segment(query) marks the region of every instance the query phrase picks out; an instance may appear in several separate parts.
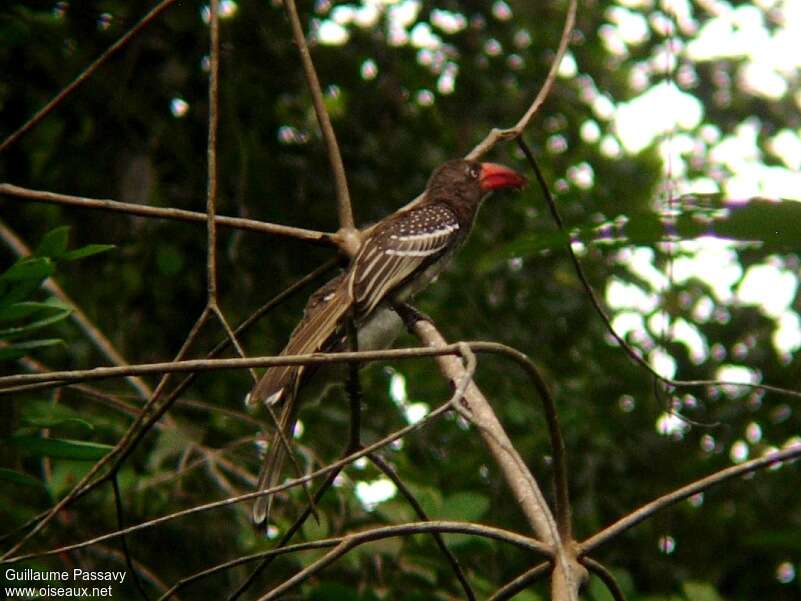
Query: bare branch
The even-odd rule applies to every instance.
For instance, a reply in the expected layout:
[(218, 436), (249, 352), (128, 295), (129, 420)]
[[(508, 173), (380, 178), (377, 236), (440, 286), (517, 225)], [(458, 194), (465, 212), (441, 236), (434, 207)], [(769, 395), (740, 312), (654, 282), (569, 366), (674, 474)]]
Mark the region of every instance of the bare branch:
[(542, 87), (527, 111), (513, 127), (506, 129), (494, 128), (483, 141), (478, 144), (465, 158), (475, 160), (486, 154), (500, 141), (513, 139), (519, 137), (550, 93), (558, 73), (559, 68), (568, 46), (575, 22), (577, 6), (577, 0), (571, 0), (567, 11), (559, 45), (544, 83)]
[[(368, 456), (375, 466), (383, 472), (395, 485), (409, 504), (410, 504), (420, 519), (427, 522), (431, 520), (412, 492), (394, 470), (381, 456), (376, 453), (371, 453)], [(465, 593), (465, 595), (469, 601), (475, 601), (476, 597), (459, 561), (448, 547), (441, 533), (437, 532), (432, 533), (437, 545), (451, 566)]]
[(6, 138), (0, 145), (0, 152), (4, 151), (34, 127), (59, 105), (100, 67), (119, 50), (128, 44), (128, 42), (159, 16), (177, 0), (163, 0), (152, 9), (135, 25), (124, 35), (113, 44), (69, 84), (22, 126)]
[(632, 512), (580, 544), (579, 549), (580, 555), (585, 555), (648, 518), (657, 512), (693, 495), (734, 478), (768, 467), (777, 463), (801, 456), (801, 444), (744, 463), (726, 468), (660, 497)]
[[(153, 425), (160, 419), (170, 406), (171, 402), (165, 402), (158, 409), (154, 409), (169, 379), (169, 373), (162, 377), (151, 398), (146, 404), (141, 413), (112, 450), (93, 466), (67, 494), (43, 514), (42, 518), (14, 545), (0, 557), (0, 561), (4, 561), (40, 531), (64, 508), (109, 478), (132, 451), (138, 442)], [(175, 359), (180, 360), (188, 350), (208, 318), (209, 312), (208, 306), (195, 323)], [(97, 477), (101, 470), (110, 463), (110, 469), (104, 476)]]
[[(438, 363), (444, 375), (454, 383), (468, 382), (464, 395), (464, 408), (479, 427), (480, 432), (498, 464), (529, 522), (539, 538), (551, 545), (556, 544), (559, 538), (555, 523), (545, 500), (534, 478), (522, 459), (517, 453), (481, 392), (473, 382), (465, 379), (466, 370), (456, 357), (442, 355), (438, 359)], [(428, 346), (441, 351), (449, 347), (430, 321), (417, 320), (413, 326), (413, 332)]]
[(547, 573), (551, 570), (552, 562), (543, 562), (528, 570), (505, 585), (496, 591), (487, 601), (503, 601), (510, 599)]
[[(113, 532), (81, 543), (58, 549), (14, 557), (10, 556), (23, 544), (20, 543), (0, 558), (3, 562), (11, 563), (45, 555), (50, 555), (79, 548), (136, 531), (151, 528), (172, 520), (241, 502), (250, 500), (262, 495), (272, 494), (298, 486), (345, 466), (359, 458), (379, 449), (430, 423), (443, 414), (452, 409), (452, 403), (450, 400), (428, 414), (418, 422), (409, 425), (379, 440), (372, 444), (350, 454), (337, 461), (308, 474), (300, 478), (289, 480), (280, 485), (260, 491), (255, 491), (231, 498), (209, 503), (172, 513), (128, 528), (123, 531)], [(75, 488), (84, 485), (82, 480)]]
[(622, 590), (614, 575), (602, 564), (588, 557), (584, 557), (581, 561), (590, 571), (598, 576), (604, 583), (615, 601), (626, 601), (625, 595)]
[[(542, 87), (524, 115), (520, 118), (515, 126), (507, 129), (493, 128), (486, 137), (465, 156), (466, 159), (477, 160), (492, 150), (499, 141), (515, 139), (520, 136), (536, 113), (547, 98), (551, 91), (560, 65), (568, 46), (575, 21), (577, 6), (577, 0), (570, 0), (561, 37), (560, 43)], [(402, 210), (414, 207), (422, 201), (425, 193), (421, 193), (414, 199), (402, 207)]]
[(539, 547), (535, 549), (530, 545), (533, 540), (510, 532), (469, 523), (449, 522), (420, 522), (379, 528), (346, 536), (335, 540), (339, 541), (336, 547), (330, 552), (258, 599), (258, 601), (266, 601), (277, 597), (291, 588), (311, 577), (358, 545), (386, 538), (390, 532), (392, 536), (399, 536), (408, 534), (428, 532), (476, 534), (515, 544), (518, 540), (522, 549), (541, 551)]
[[(723, 386), (735, 386), (759, 389), (797, 398), (801, 398), (801, 392), (764, 384), (726, 382), (711, 380), (676, 380), (667, 378), (657, 372), (640, 353), (635, 350), (614, 328), (611, 319), (604, 308), (600, 299), (589, 281), (581, 263), (575, 253), (569, 238), (566, 245), (568, 254), (578, 277), (588, 296), (593, 307), (604, 323), (606, 328), (619, 345), (634, 362), (642, 367), (659, 381), (668, 386), (679, 387)], [(546, 181), (533, 154), (523, 139), (518, 137), (518, 144), (528, 160), (535, 174), (553, 218), (560, 232), (565, 233), (565, 226)]]
[[(557, 601), (567, 600), (576, 601), (580, 585), (586, 577), (586, 569), (577, 562), (572, 546), (568, 546), (568, 541), (562, 539), (556, 522), (533, 475), (509, 439), (487, 400), (471, 380), (464, 395), (464, 406), (502, 472), (518, 503), (538, 537), (553, 547), (556, 566), (552, 576), (552, 598)], [(418, 320), (413, 325), (413, 331), (420, 339), (430, 346), (442, 348), (448, 345), (430, 321)], [(464, 377), (465, 369), (455, 357), (443, 355), (438, 357), (437, 361), (445, 376), (457, 383)]]
[[(161, 208), (109, 200), (73, 196), (44, 191), (28, 189), (7, 183), (0, 183), (0, 194), (4, 194), (13, 199), (20, 198), (37, 202), (43, 202), (118, 212), (139, 216), (199, 223), (207, 223), (206, 213), (170, 208)], [(297, 239), (320, 245), (335, 246), (333, 235), (322, 232), (247, 219), (222, 216), (215, 216), (215, 223), (221, 226)]]
[(340, 230), (355, 230), (354, 222), (346, 175), (335, 133), (326, 109), (320, 84), (309, 50), (294, 0), (284, 0), (284, 4), (291, 28), (294, 41), (298, 48), (300, 55), (305, 77), (308, 85), (317, 119), (326, 145), (331, 169), (335, 181), (338, 213)]
[(219, 27), (218, 0), (210, 0), (210, 41), (209, 86), (208, 92), (209, 102), (207, 156), (207, 199), (206, 203), (207, 241), (207, 291), (209, 304), (222, 322), (224, 327), (228, 325), (220, 312), (214, 310), (217, 306), (216, 220), (217, 178), (217, 133), (219, 121)]

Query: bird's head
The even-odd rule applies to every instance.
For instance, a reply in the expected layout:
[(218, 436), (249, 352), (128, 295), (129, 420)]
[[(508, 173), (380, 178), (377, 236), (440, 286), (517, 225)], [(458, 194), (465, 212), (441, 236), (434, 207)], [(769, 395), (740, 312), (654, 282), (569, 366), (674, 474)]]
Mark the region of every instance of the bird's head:
[(497, 189), (511, 188), (520, 189), (526, 185), (526, 178), (510, 168), (500, 164), (460, 159), (449, 161), (440, 166), (432, 175), (428, 187), (429, 194), (432, 199), (441, 199), (456, 198), (465, 201), (478, 203), (482, 198), (490, 192)]

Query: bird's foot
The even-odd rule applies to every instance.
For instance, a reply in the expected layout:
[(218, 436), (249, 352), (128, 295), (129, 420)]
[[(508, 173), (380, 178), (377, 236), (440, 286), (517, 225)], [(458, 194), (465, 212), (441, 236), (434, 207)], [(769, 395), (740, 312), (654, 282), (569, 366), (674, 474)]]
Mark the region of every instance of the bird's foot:
[(411, 305), (407, 303), (393, 303), (392, 307), (401, 318), (407, 330), (411, 331), (416, 323), (419, 321), (426, 321), (433, 324), (433, 320), (427, 315), (421, 312)]

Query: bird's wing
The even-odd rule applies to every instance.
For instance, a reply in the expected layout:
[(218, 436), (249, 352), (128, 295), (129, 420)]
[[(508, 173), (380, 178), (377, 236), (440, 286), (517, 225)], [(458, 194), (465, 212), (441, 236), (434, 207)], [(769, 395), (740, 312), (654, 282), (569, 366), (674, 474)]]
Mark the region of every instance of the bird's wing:
[(420, 269), (424, 269), (449, 248), (455, 237), (459, 235), (460, 223), (453, 211), (443, 204), (431, 204), (402, 213), (388, 221), (368, 238), (357, 256), (349, 273), (351, 296), (359, 314), (368, 315), (386, 295)]

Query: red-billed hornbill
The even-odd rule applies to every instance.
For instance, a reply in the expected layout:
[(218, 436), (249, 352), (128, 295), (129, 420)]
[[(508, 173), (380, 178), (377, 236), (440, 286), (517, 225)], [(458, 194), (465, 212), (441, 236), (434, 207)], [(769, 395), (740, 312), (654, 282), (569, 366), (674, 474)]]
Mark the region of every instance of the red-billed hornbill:
[[(297, 355), (346, 349), (348, 345), (343, 344), (346, 320), (352, 317), (358, 332), (358, 349), (363, 350), (385, 348), (392, 343), (401, 326), (400, 320), (389, 304), (406, 301), (428, 285), (442, 270), (470, 233), (482, 200), (493, 190), (504, 188), (521, 188), (526, 180), (512, 169), (498, 164), (453, 159), (436, 169), (429, 180), (423, 200), (412, 208), (389, 215), (372, 228), (345, 272), (330, 281), (310, 297), (301, 320), (280, 355)], [(268, 369), (249, 396), (249, 403), (262, 402), (271, 405), (284, 404), (280, 419), (280, 426), (287, 440), (291, 440), (300, 403), (297, 398), (298, 390), (309, 378), (314, 370), (311, 366), (281, 366)], [(287, 450), (277, 434), (271, 443), (259, 478), (258, 491), (275, 486), (279, 481)], [(258, 526), (268, 520), (272, 496), (261, 496), (253, 507), (253, 520)]]

